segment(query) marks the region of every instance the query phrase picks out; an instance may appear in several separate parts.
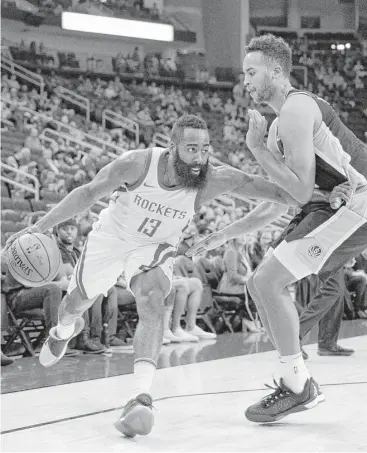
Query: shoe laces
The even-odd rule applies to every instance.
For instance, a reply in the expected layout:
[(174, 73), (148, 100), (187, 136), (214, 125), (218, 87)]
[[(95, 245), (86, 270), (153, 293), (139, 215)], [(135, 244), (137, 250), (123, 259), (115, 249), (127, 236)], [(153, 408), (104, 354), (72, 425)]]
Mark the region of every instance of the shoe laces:
[(146, 394), (141, 394), (136, 397), (136, 400), (143, 405), (152, 409), (156, 410), (156, 409), (153, 405), (152, 400), (150, 396)]
[(290, 393), (291, 393), (289, 389), (283, 385), (282, 378), (279, 384), (273, 379), (274, 386), (268, 385), (270, 384), (265, 384), (265, 386), (275, 391), (269, 395), (268, 395), (262, 399), (262, 403), (264, 407), (268, 407), (274, 404), (281, 399), (285, 398), (285, 397), (290, 395)]

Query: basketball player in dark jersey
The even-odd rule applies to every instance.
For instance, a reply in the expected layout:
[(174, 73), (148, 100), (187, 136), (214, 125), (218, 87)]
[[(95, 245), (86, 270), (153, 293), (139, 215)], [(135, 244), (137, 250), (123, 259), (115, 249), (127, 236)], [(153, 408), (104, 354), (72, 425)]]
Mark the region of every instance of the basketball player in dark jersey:
[[(341, 121), (331, 106), (324, 100), (308, 92), (294, 89), (290, 82), (292, 56), (290, 48), (284, 40), (269, 34), (250, 40), (243, 63), (244, 83), (255, 103), (265, 103), (272, 107), (277, 116), (270, 128), (267, 145), (263, 144), (268, 122), (258, 111), (249, 110), (250, 122), (246, 142), (256, 159), (272, 180), (281, 186), (302, 205), (301, 213), (295, 217), (269, 253), (265, 256), (248, 283), (248, 287), (269, 336), (278, 351), (280, 359), (277, 385), (272, 394), (247, 409), (246, 416), (251, 422), (269, 422), (278, 420), (289, 414), (311, 408), (324, 399), (322, 392), (305, 367), (300, 348), (298, 315), (287, 286), (311, 274), (317, 274), (323, 285), (322, 289), (325, 293), (330, 290), (328, 280), (350, 259), (363, 251), (367, 244), (367, 147)], [(264, 202), (243, 219), (212, 235), (190, 250), (189, 255), (219, 246), (225, 241), (251, 231), (254, 217), (273, 209), (275, 214), (285, 212), (272, 203)], [(352, 193), (348, 203), (336, 203), (332, 209), (325, 196), (340, 184)]]

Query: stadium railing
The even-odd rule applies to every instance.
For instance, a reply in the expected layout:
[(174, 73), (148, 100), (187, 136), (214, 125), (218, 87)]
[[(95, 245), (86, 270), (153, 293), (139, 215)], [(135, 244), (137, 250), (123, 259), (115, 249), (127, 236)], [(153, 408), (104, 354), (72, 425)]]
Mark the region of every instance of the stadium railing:
[[(57, 142), (57, 138), (62, 138), (64, 141), (66, 146), (73, 145), (76, 147), (80, 147), (83, 149), (78, 149), (79, 153), (84, 156), (87, 156), (89, 151), (97, 147), (81, 140), (75, 138), (52, 129), (47, 128), (42, 131), (40, 138), (42, 144), (46, 139), (52, 139)], [(113, 156), (116, 157), (116, 155)]]
[(59, 96), (60, 97), (64, 100), (70, 103), (79, 107), (85, 111), (85, 114), (87, 122), (91, 121), (90, 120), (90, 103), (89, 99), (71, 90), (65, 88), (61, 86), (58, 86), (56, 91)]
[[(80, 130), (69, 125), (61, 122), (46, 114), (35, 111), (26, 107), (20, 106), (18, 109), (22, 111), (30, 113), (32, 116), (36, 116), (44, 119), (53, 126), (55, 127), (58, 132), (72, 136), (76, 132), (80, 132)], [(88, 133), (82, 132), (85, 139), (88, 143), (95, 145), (106, 151), (109, 156), (114, 158), (126, 151), (127, 150), (118, 146), (113, 143), (109, 142), (94, 136)], [(11, 104), (9, 101), (4, 100), (2, 101)]]
[(16, 76), (29, 82), (38, 87), (41, 95), (43, 94), (45, 85), (43, 76), (42, 76), (31, 71), (16, 63), (10, 59), (6, 57), (2, 56), (1, 61), (1, 67), (5, 70)]
[(102, 125), (105, 129), (107, 121), (112, 124), (119, 128), (125, 129), (134, 134), (135, 138), (136, 145), (139, 145), (139, 124), (136, 122), (128, 118), (118, 114), (111, 110), (105, 109), (102, 114)]
[(9, 184), (22, 189), (29, 192), (33, 193), (37, 202), (39, 200), (39, 196), (40, 184), (38, 179), (34, 176), (26, 172), (22, 171), (2, 162), (1, 162), (0, 166), (2, 170), (4, 169), (8, 171), (14, 172), (16, 174), (24, 176), (34, 182), (34, 188), (29, 187), (17, 181), (13, 180), (2, 174), (0, 175), (0, 179), (5, 182)]
[(165, 148), (168, 147), (169, 141), (170, 143), (170, 138), (160, 133), (155, 133), (153, 136), (152, 140), (156, 146), (160, 146)]

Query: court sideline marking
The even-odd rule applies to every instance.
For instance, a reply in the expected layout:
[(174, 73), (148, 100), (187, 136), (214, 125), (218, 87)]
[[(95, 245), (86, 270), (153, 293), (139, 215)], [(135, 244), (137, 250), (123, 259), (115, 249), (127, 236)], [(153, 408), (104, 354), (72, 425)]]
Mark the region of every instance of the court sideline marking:
[[(21, 427), (3, 431), (0, 432), (1, 435), (27, 430), (40, 427), (64, 422), (88, 417), (105, 413), (121, 410), (125, 407), (123, 406), (119, 406), (117, 407), (101, 410), (64, 418)], [(178, 395), (169, 396), (158, 398), (154, 400), (156, 402), (173, 399), (180, 398), (185, 398), (201, 396), (219, 395), (224, 394), (242, 393), (249, 392), (266, 391), (266, 388), (260, 388), (258, 389), (246, 389), (225, 391), (213, 392), (208, 392), (192, 394)], [(350, 382), (334, 383), (322, 384), (321, 387), (341, 386), (348, 385), (354, 385), (367, 384), (367, 381), (359, 381), (355, 382)]]

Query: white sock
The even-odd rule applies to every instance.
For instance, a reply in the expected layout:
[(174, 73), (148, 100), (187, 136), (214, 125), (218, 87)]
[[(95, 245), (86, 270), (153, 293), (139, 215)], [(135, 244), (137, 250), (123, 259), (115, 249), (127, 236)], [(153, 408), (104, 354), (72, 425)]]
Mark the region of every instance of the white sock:
[(59, 339), (66, 340), (70, 338), (73, 334), (75, 330), (75, 321), (73, 324), (67, 325), (62, 325), (59, 323), (57, 324), (56, 329), (56, 334)]
[(150, 390), (152, 385), (156, 369), (156, 365), (154, 361), (150, 359), (145, 360), (139, 360), (134, 363), (134, 375), (133, 379), (134, 385), (132, 393), (132, 398), (134, 398), (138, 395), (142, 393), (146, 393), (150, 394)]
[(280, 362), (279, 371), (280, 375), (283, 379), (285, 385), (290, 388), (293, 392), (297, 393), (301, 393), (303, 391), (306, 381), (311, 377), (305, 365), (301, 352), (293, 355), (283, 356), (280, 357)]

